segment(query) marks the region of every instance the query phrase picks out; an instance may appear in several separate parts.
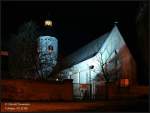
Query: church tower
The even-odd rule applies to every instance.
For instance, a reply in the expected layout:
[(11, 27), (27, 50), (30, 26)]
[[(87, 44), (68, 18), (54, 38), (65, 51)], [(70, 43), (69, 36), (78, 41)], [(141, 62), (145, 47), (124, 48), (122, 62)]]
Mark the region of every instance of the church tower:
[(54, 36), (53, 27), (52, 29), (53, 25), (53, 24), (51, 20), (45, 20), (44, 24), (44, 28), (43, 26), (41, 30), (40, 28), (40, 35), (38, 39), (38, 45), (39, 61), (39, 72), (41, 77), (47, 79), (49, 75), (50, 75), (53, 70), (53, 69), (57, 63), (58, 51), (58, 41), (56, 37)]

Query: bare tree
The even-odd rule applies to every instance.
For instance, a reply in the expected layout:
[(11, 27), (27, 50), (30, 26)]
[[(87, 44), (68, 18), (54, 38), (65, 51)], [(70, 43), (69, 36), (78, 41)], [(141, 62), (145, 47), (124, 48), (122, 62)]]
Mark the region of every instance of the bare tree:
[(50, 58), (49, 54), (50, 53), (46, 53), (42, 52), (40, 54), (38, 65), (39, 63), (39, 70), (38, 68), (39, 74), (39, 79), (41, 79), (48, 80), (51, 76), (49, 75), (51, 74), (49, 73), (54, 74), (50, 72), (52, 72), (54, 68), (55, 67), (53, 58), (51, 58), (48, 59), (49, 56)]
[(31, 79), (35, 78), (35, 75), (38, 74), (39, 74), (38, 71), (39, 65), (37, 61), (38, 60), (37, 47), (37, 41), (38, 35), (37, 30), (38, 26), (33, 21), (29, 21), (20, 27), (17, 34), (13, 35), (12, 36), (10, 42), (10, 53), (11, 53), (9, 61), (9, 65), (10, 73), (13, 79), (14, 78), (22, 78)]
[(121, 63), (119, 57), (119, 56), (116, 50), (115, 50), (111, 53), (109, 53), (109, 57), (108, 55), (107, 59), (104, 60), (104, 56), (103, 58), (104, 52), (99, 52), (97, 56), (96, 56), (98, 64), (99, 72), (98, 76), (101, 75), (104, 77), (105, 83), (105, 99), (108, 99), (109, 98), (108, 94), (108, 90), (109, 84), (110, 82), (114, 82), (119, 79), (119, 72), (121, 67)]

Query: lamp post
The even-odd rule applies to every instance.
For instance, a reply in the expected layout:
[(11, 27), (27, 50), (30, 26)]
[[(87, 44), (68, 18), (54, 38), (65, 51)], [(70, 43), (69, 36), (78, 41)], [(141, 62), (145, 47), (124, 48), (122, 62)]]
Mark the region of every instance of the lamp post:
[(71, 79), (72, 72), (70, 70), (69, 75), (69, 79)]
[(94, 65), (90, 65), (92, 66), (89, 66), (89, 77), (90, 89), (90, 100), (92, 97), (92, 88), (91, 75), (91, 69), (95, 68), (94, 67)]

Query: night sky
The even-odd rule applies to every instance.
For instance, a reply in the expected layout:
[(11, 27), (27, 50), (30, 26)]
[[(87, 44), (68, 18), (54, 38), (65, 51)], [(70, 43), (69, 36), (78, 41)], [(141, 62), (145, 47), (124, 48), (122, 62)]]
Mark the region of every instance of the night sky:
[(63, 54), (64, 56), (68, 55), (86, 44), (102, 35), (107, 32), (108, 32), (112, 29), (114, 25), (114, 21), (118, 21), (118, 27), (126, 42), (132, 54), (137, 61), (138, 61), (138, 57), (136, 57), (138, 50), (137, 45), (135, 42), (137, 36), (136, 31), (136, 21), (137, 15), (139, 10), (140, 2), (136, 1), (137, 2), (100, 2), (96, 1), (98, 2), (8, 2), (2, 3), (2, 49), (6, 51), (9, 45), (7, 43), (10, 38), (10, 35), (16, 33), (19, 26), (28, 21), (32, 20), (36, 22), (40, 25), (42, 25), (49, 14), (54, 24), (53, 29), (54, 27), (55, 31), (59, 42), (59, 54)]
[[(58, 38), (60, 45), (60, 49), (64, 51), (66, 55), (72, 52), (94, 39), (98, 37), (111, 30), (113, 26), (113, 21), (117, 21), (119, 22), (118, 26), (124, 38), (128, 38), (127, 41), (131, 36), (136, 34), (132, 33), (135, 28), (135, 20), (137, 9), (140, 3), (136, 2), (119, 2), (121, 3), (115, 2), (44, 2), (9, 2), (2, 4), (2, 5), (3, 9), (2, 10), (2, 15), (4, 15), (2, 19), (3, 29), (4, 31), (2, 32), (3, 38), (8, 39), (10, 34), (16, 33), (19, 26), (28, 21), (32, 20), (36, 22), (40, 25), (43, 24), (48, 15), (50, 16), (54, 23), (54, 28)], [(129, 40), (132, 41), (132, 39)]]

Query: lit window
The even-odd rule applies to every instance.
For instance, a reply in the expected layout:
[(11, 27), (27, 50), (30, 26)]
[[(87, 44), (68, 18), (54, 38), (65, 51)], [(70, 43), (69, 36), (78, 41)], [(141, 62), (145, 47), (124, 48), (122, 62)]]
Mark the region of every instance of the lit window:
[(120, 82), (120, 87), (128, 87), (129, 85), (129, 79), (121, 79)]

